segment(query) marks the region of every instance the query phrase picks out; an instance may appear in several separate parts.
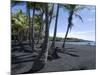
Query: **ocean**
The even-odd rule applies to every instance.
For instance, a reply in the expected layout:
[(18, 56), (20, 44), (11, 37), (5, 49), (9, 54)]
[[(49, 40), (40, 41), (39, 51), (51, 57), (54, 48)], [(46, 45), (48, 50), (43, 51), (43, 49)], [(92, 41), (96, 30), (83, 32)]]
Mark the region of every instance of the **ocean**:
[[(65, 42), (65, 44), (69, 44), (76, 45), (91, 45), (95, 46), (96, 44), (96, 42), (92, 41), (87, 42), (89, 41), (85, 42), (87, 41), (83, 42)], [(55, 41), (58, 43), (62, 43), (64, 42), (59, 42)]]

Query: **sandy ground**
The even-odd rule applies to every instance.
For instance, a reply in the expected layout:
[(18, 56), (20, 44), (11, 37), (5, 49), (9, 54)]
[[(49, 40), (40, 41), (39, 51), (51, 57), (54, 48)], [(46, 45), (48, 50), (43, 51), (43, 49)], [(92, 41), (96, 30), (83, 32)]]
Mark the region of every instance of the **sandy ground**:
[(58, 55), (62, 58), (56, 59), (58, 60), (48, 61), (47, 63), (45, 67), (45, 68), (38, 72), (47, 72), (62, 71), (67, 71), (76, 70), (80, 70), (95, 69), (96, 67), (96, 47), (94, 46), (86, 46), (72, 45), (66, 45), (66, 51), (70, 52), (68, 53), (72, 53), (80, 56), (78, 57), (74, 57), (67, 54), (58, 53), (60, 54)]
[[(95, 69), (96, 67), (96, 47), (94, 46), (87, 46), (81, 45), (83, 46), (79, 45), (66, 45), (66, 50), (65, 48), (66, 52), (78, 55), (78, 57), (72, 56), (68, 54), (59, 53), (57, 54), (61, 57), (58, 59), (50, 61), (47, 61), (47, 62), (45, 66), (42, 70), (39, 71), (39, 73), (42, 72), (52, 72), (61, 71), (65, 71), (80, 70)], [(29, 70), (32, 66), (33, 62), (31, 61), (28, 62), (17, 64), (16, 65), (17, 68), (14, 70), (18, 72), (17, 73), (25, 72), (25, 71)], [(61, 45), (57, 43), (55, 44), (60, 47)], [(15, 65), (11, 65), (14, 66), (15, 68)]]

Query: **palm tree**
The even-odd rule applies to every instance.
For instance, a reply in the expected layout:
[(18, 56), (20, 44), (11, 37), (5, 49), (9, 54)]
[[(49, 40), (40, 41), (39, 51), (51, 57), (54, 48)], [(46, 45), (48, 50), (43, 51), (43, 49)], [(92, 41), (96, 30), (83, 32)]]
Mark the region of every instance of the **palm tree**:
[(11, 7), (13, 7), (17, 5), (22, 5), (23, 3), (23, 2), (16, 0), (11, 0)]
[(49, 34), (48, 36), (49, 32), (49, 26), (48, 13), (48, 4), (44, 4), (45, 12), (44, 10), (45, 18), (45, 34), (43, 44), (42, 49), (38, 56), (34, 62), (31, 69), (27, 72), (24, 72), (24, 74), (27, 73), (33, 73), (38, 71), (42, 69), (44, 66), (47, 60), (48, 52), (48, 38)]
[(31, 33), (32, 33), (31, 37), (32, 41), (32, 51), (34, 51), (34, 23), (35, 25), (34, 21), (35, 11), (35, 3), (34, 3), (32, 8), (33, 12), (32, 19), (32, 26), (31, 31), (32, 29)]
[[(42, 46), (42, 51), (41, 51), (40, 56), (41, 56), (41, 58), (43, 58), (44, 59), (44, 64), (47, 61), (47, 55), (48, 55), (49, 19), (48, 19), (48, 4), (47, 3), (45, 4), (45, 36), (44, 36), (44, 41)], [(43, 57), (44, 57), (44, 58)]]
[[(53, 40), (51, 45), (51, 49), (54, 50), (55, 46), (55, 43), (57, 30), (58, 19), (59, 13), (59, 3), (57, 6), (56, 16), (55, 25), (54, 31)], [(52, 55), (52, 52), (51, 53)]]
[(27, 21), (28, 23), (27, 19), (28, 21), (26, 14), (23, 13), (22, 10), (18, 10), (16, 13), (12, 13), (12, 17), (11, 15), (12, 18), (11, 19), (12, 23), (11, 21), (12, 29), (12, 38), (14, 35), (15, 39), (14, 37), (15, 42), (15, 44), (17, 39), (17, 42), (22, 50), (25, 51), (26, 50), (23, 45), (22, 43), (24, 38), (24, 33), (22, 32), (26, 31), (27, 27), (28, 29), (28, 25)]
[[(41, 11), (40, 16), (39, 14), (38, 19), (39, 29), (40, 27), (39, 31), (37, 45), (39, 42), (39, 41), (41, 38), (43, 34), (42, 35), (43, 31), (44, 21), (43, 19), (44, 11)], [(54, 4), (48, 4), (48, 11), (49, 23), (49, 28), (51, 23), (52, 20), (55, 16), (53, 12), (54, 10)]]
[(18, 38), (16, 39), (22, 40), (23, 38), (23, 31), (25, 31), (28, 26), (27, 23), (26, 19), (27, 21), (27, 16), (21, 11), (23, 10), (17, 10), (17, 12), (16, 13), (12, 13), (12, 17), (11, 15), (12, 19), (12, 36), (14, 31), (14, 34), (18, 33), (17, 34)]
[(49, 27), (50, 29), (50, 25), (52, 20), (55, 16), (54, 12), (53, 14), (54, 10), (54, 4), (50, 4), (49, 9), (49, 13), (48, 11), (49, 17)]
[(77, 18), (78, 17), (83, 23), (82, 17), (81, 16), (77, 14), (77, 12), (85, 8), (83, 7), (82, 7), (79, 5), (74, 5), (68, 4), (70, 5), (63, 5), (64, 9), (65, 9), (69, 12), (68, 23), (66, 34), (64, 40), (62, 47), (63, 48), (65, 48), (65, 42), (68, 35), (69, 29), (71, 29), (73, 25), (72, 21), (73, 19), (74, 14)]
[[(30, 2), (26, 2), (15, 0), (11, 0), (12, 4), (11, 2), (11, 7), (13, 7), (17, 5), (27, 4), (26, 5), (26, 12), (28, 20), (29, 29), (28, 30), (29, 36), (28, 34), (29, 38), (30, 46), (31, 44), (31, 20), (30, 13), (30, 9), (31, 5)], [(27, 20), (26, 19), (26, 21), (27, 21)]]
[(43, 13), (42, 13), (38, 16), (37, 17), (36, 19), (37, 23), (38, 27), (39, 25), (38, 34), (38, 35), (37, 39), (38, 37), (37, 41), (37, 45), (39, 42), (41, 38), (42, 40), (42, 34), (44, 21), (43, 18)]

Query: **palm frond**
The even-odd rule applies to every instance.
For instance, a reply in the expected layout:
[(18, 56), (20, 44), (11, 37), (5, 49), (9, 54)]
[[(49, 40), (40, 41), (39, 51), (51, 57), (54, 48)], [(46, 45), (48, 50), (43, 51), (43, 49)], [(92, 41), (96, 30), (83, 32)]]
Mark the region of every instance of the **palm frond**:
[(78, 5), (75, 9), (76, 12), (80, 11), (84, 9), (90, 9), (85, 6)]
[(75, 17), (79, 18), (83, 24), (83, 20), (81, 16), (75, 13), (74, 12), (75, 16)]
[(17, 5), (22, 5), (26, 2), (23, 2), (19, 0), (11, 0), (11, 7), (13, 7)]

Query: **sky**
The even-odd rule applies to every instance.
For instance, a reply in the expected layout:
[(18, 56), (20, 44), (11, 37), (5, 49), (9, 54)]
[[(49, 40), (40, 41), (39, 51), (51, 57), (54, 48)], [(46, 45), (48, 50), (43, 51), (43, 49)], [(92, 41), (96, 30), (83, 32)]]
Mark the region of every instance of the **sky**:
[[(89, 6), (84, 5), (88, 8), (90, 9), (85, 9), (81, 10), (78, 12), (76, 13), (78, 14), (82, 17), (83, 21), (82, 23), (81, 20), (78, 18), (74, 16), (73, 17), (73, 26), (71, 30), (69, 32), (68, 37), (78, 38), (81, 39), (95, 41), (95, 32), (96, 34), (95, 29), (96, 24), (95, 21), (95, 14), (96, 16), (95, 12), (96, 14), (95, 6), (93, 6), (89, 5), (91, 6), (87, 5)], [(57, 33), (57, 37), (64, 37), (66, 33), (68, 22), (67, 23), (68, 16), (68, 12), (61, 8), (60, 7), (58, 20)], [(17, 9), (22, 9), (23, 12), (26, 12), (26, 7), (23, 3), (23, 5), (19, 5), (18, 7), (18, 5), (13, 7), (11, 10), (13, 11), (11, 12), (16, 12)], [(53, 19), (51, 23), (50, 28), (49, 35), (52, 36), (53, 36), (54, 29), (55, 23), (55, 19)], [(55, 6), (55, 10), (56, 12), (56, 8)]]

